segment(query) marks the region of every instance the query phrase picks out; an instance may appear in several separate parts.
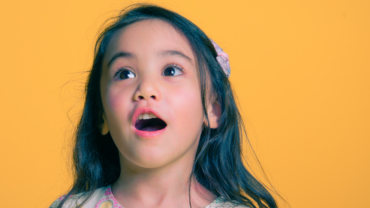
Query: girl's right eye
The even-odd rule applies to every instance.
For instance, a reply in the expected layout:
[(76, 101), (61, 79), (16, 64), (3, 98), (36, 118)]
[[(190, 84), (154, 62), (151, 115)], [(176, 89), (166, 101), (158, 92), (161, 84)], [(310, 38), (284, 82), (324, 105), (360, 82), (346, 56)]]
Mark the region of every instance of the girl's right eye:
[(122, 80), (136, 77), (136, 75), (132, 72), (129, 70), (125, 69), (121, 69), (117, 71), (114, 76), (115, 79)]

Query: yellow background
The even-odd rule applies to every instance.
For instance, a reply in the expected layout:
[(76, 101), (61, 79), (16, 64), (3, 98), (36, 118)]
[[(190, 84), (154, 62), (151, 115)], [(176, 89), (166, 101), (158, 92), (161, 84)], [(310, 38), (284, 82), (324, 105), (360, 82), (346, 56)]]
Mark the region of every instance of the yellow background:
[[(370, 92), (370, 0), (306, 0), (254, 1), (250, 0), (210, 1), (193, 0), (189, 1), (160, 0), (148, 2), (159, 4), (182, 14), (200, 27), (230, 55), (231, 67), (231, 82), (238, 97), (251, 141), (271, 182), (280, 194), (295, 208), (330, 207), (369, 207), (370, 168)], [(71, 130), (80, 110), (84, 78), (92, 63), (93, 47), (98, 29), (105, 19), (114, 15), (116, 11), (136, 1), (112, 0), (99, 1), (85, 0), (32, 0), (8, 1), (0, 2), (0, 58), (1, 62), (0, 87), (1, 102), (0, 161), (0, 207), (46, 207), (69, 187), (71, 180), (67, 170)]]

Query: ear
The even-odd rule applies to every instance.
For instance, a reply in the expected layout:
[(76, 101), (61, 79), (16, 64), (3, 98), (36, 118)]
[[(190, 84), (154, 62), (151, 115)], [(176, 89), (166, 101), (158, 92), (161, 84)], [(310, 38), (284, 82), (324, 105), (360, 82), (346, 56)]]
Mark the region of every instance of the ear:
[(109, 130), (108, 125), (106, 120), (106, 116), (104, 112), (103, 114), (103, 124), (101, 126), (100, 131), (102, 135), (104, 135), (108, 134)]
[[(207, 106), (207, 111), (209, 122), (210, 128), (213, 129), (218, 128), (219, 124), (219, 119), (221, 115), (221, 108), (219, 102), (216, 100)], [(209, 126), (208, 125), (206, 118), (204, 120), (205, 125)]]

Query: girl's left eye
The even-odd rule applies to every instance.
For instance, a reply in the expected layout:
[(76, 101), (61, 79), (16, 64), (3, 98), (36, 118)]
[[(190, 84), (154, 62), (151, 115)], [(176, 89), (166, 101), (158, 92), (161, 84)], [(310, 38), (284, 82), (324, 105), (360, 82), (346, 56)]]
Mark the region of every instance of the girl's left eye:
[(171, 66), (167, 66), (164, 71), (163, 74), (165, 76), (177, 76), (183, 74), (183, 72), (182, 68), (176, 65), (169, 65)]

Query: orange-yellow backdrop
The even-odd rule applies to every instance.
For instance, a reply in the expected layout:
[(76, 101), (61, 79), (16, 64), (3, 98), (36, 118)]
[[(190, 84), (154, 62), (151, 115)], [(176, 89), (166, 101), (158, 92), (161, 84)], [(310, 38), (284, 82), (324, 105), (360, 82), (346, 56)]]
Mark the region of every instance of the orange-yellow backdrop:
[[(195, 23), (230, 54), (232, 71), (230, 80), (238, 97), (251, 141), (274, 187), (294, 207), (301, 208), (324, 207), (369, 207), (368, 202), (370, 182), (370, 127), (370, 1), (364, 0), (293, 0), (269, 1), (233, 0), (229, 1), (211, 0), (207, 1), (197, 0), (176, 1), (172, 0), (149, 1), (177, 11)], [(1, 109), (0, 154), (1, 158), (0, 185), (0, 207), (46, 207), (69, 187), (71, 178), (67, 171), (68, 153), (72, 126), (78, 116), (85, 74), (80, 72), (88, 70), (91, 65), (94, 41), (98, 30), (103, 21), (125, 6), (137, 1), (111, 0), (65, 0), (61, 1), (39, 0), (22, 0), (18, 1), (0, 1), (0, 46), (1, 72), (0, 81)]]

